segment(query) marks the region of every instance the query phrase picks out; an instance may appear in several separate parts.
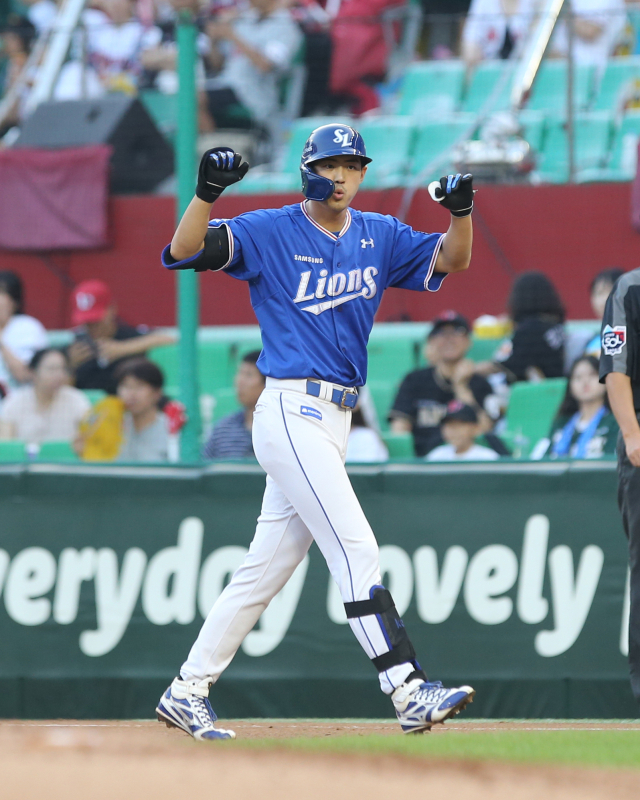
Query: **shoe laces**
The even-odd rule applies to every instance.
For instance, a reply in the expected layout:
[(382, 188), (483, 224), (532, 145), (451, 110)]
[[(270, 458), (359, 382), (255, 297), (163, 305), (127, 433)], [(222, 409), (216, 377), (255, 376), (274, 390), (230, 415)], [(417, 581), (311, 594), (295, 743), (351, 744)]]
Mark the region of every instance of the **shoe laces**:
[(415, 701), (431, 704), (438, 703), (445, 697), (449, 690), (444, 688), (441, 681), (434, 682), (424, 682), (417, 688), (415, 693), (412, 698)]
[(194, 695), (191, 700), (191, 705), (192, 711), (203, 727), (213, 727), (217, 718), (211, 706), (209, 699), (205, 697)]

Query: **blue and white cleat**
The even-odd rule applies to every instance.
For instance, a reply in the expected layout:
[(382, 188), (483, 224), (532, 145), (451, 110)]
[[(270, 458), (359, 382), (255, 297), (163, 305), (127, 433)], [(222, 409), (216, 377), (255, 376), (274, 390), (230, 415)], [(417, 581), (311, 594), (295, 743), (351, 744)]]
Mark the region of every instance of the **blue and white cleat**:
[(198, 741), (220, 739), (234, 739), (236, 735), (234, 731), (216, 728), (214, 724), (217, 717), (210, 704), (208, 697), (211, 683), (206, 679), (200, 682), (190, 682), (175, 678), (161, 698), (156, 710), (158, 720), (165, 723), (168, 727), (175, 727), (181, 729)]
[(451, 718), (464, 709), (472, 701), (476, 691), (468, 686), (447, 689), (443, 687), (441, 682), (427, 682), (417, 678), (401, 685), (391, 695), (396, 711), (396, 715), (404, 733), (418, 733), (427, 731), (435, 724), (441, 723)]

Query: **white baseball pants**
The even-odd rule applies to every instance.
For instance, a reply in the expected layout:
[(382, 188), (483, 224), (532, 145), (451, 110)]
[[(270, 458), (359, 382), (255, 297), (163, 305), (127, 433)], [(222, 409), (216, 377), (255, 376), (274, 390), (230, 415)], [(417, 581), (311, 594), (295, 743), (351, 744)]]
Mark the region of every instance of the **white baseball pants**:
[[(306, 380), (279, 380), (267, 378), (266, 387), (256, 406), (253, 425), (253, 441), (256, 457), (267, 473), (266, 489), (254, 539), (244, 562), (238, 569), (211, 609), (181, 671), (182, 679), (199, 681), (209, 677), (214, 683), (230, 663), (237, 650), (271, 600), (286, 583), (315, 539), (341, 592), (343, 602), (368, 600), (371, 587), (380, 585), (379, 552), (374, 534), (360, 506), (344, 466), (351, 413), (326, 400), (306, 395)], [(375, 615), (348, 620), (353, 631), (369, 659), (389, 651), (389, 647)], [(415, 669), (410, 662), (379, 673), (382, 691), (389, 694)], [(328, 397), (335, 385), (322, 382), (320, 397)]]

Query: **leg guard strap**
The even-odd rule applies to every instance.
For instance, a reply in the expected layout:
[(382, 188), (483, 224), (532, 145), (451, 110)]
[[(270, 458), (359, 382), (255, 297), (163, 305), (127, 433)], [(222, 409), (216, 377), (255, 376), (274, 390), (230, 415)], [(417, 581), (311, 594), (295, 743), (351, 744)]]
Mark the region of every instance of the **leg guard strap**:
[(389, 648), (387, 652), (370, 660), (379, 672), (384, 672), (393, 667), (408, 663), (412, 663), (417, 671), (421, 669), (416, 660), (416, 653), (405, 629), (404, 624), (398, 613), (390, 592), (382, 586), (374, 586), (370, 591), (370, 600), (345, 603), (345, 609), (348, 619), (369, 616), (376, 616), (385, 639)]

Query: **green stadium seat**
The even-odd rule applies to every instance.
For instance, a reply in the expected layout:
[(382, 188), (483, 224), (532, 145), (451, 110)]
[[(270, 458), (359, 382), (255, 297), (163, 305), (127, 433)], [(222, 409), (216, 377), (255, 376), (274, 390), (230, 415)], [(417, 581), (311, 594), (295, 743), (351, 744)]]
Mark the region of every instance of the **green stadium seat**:
[(421, 123), (418, 127), (414, 145), (410, 170), (411, 175), (415, 176), (421, 172), (428, 164), (433, 163), (433, 169), (423, 182), (426, 184), (438, 178), (452, 167), (449, 152), (452, 146), (474, 123), (475, 115), (461, 113), (448, 116), (425, 123)]
[(84, 395), (85, 395), (93, 407), (94, 405), (104, 398), (107, 394), (104, 390), (96, 389), (91, 389), (87, 390), (82, 390)]
[(8, 440), (6, 441), (0, 441), (0, 462), (8, 463), (11, 462), (22, 462), (26, 460), (26, 446), (24, 441)]
[(179, 362), (178, 343), (152, 349), (148, 353), (148, 358), (152, 361), (162, 370), (164, 377), (165, 387), (168, 385), (175, 386), (179, 385)]
[(407, 373), (417, 368), (418, 364), (421, 342), (417, 341), (415, 335), (408, 334), (404, 336), (388, 336), (376, 335), (375, 327), (367, 347), (368, 355), (368, 366), (367, 381), (382, 381), (391, 382), (397, 385)]
[(364, 186), (368, 188), (383, 188), (402, 185), (407, 167), (414, 133), (414, 126), (412, 117), (380, 117), (360, 123), (358, 128), (362, 135), (366, 144), (367, 154), (374, 160), (369, 164)]
[[(543, 63), (535, 80), (528, 105), (529, 110), (539, 110), (558, 115), (566, 115), (567, 101), (567, 65), (565, 60), (551, 60)], [(574, 106), (578, 111), (588, 108), (591, 96), (594, 74), (594, 68), (590, 65), (576, 65), (574, 75)]]
[[(575, 163), (577, 171), (597, 169), (604, 167), (608, 155), (612, 129), (612, 115), (607, 112), (592, 112), (575, 115)], [(543, 151), (538, 168), (538, 173), (543, 180), (554, 183), (565, 183), (569, 176), (568, 153), (568, 142), (565, 121), (557, 118), (549, 122)]]
[[(483, 61), (475, 68), (472, 75), (461, 106), (461, 111), (477, 113), (489, 99), (503, 77), (506, 70), (511, 70), (512, 66), (510, 62), (501, 60), (495, 61)], [(507, 79), (491, 106), (490, 111), (494, 112), (506, 110), (510, 107), (510, 100), (511, 80)]]
[(539, 383), (517, 382), (512, 388), (506, 415), (506, 438), (513, 448), (515, 457), (526, 458), (537, 442), (548, 434), (566, 389), (566, 378), (545, 379)]
[(368, 380), (366, 385), (371, 395), (377, 415), (380, 428), (383, 432), (389, 430), (389, 425), (387, 420), (387, 416), (394, 401), (399, 387), (399, 382), (380, 380)]
[(578, 176), (580, 182), (595, 181), (630, 181), (636, 176), (638, 147), (640, 139), (640, 110), (633, 110), (626, 113), (614, 134), (609, 162), (605, 168), (585, 171)]
[(524, 110), (519, 114), (519, 121), (522, 128), (522, 134), (535, 153), (540, 153), (543, 149), (546, 120), (545, 112)]
[(640, 56), (635, 56), (610, 58), (597, 91), (595, 101), (593, 105), (593, 110), (616, 110), (620, 108), (626, 91), (633, 82), (640, 80)]
[(491, 360), (499, 346), (505, 340), (502, 338), (484, 338), (472, 337), (472, 344), (467, 357), (476, 363)]
[(140, 93), (139, 98), (163, 135), (172, 143), (175, 138), (177, 126), (177, 94), (165, 94), (156, 90), (144, 90)]
[(38, 455), (38, 460), (48, 462), (76, 462), (80, 460), (74, 451), (70, 442), (66, 441), (48, 441), (42, 443)]
[(459, 106), (465, 79), (465, 65), (460, 59), (449, 61), (424, 61), (411, 64), (406, 71), (400, 92), (400, 97), (398, 113), (402, 115), (410, 115), (421, 118), (431, 115), (455, 111)]
[(218, 390), (215, 394), (215, 404), (213, 412), (213, 422), (214, 424), (224, 417), (239, 410), (240, 406), (237, 400), (235, 390), (232, 386)]
[(384, 442), (388, 449), (390, 458), (407, 459), (415, 458), (414, 450), (413, 437), (411, 433), (402, 433), (384, 432), (381, 434)]

